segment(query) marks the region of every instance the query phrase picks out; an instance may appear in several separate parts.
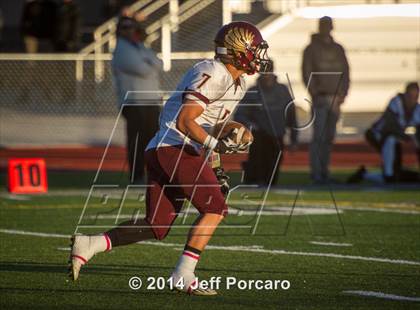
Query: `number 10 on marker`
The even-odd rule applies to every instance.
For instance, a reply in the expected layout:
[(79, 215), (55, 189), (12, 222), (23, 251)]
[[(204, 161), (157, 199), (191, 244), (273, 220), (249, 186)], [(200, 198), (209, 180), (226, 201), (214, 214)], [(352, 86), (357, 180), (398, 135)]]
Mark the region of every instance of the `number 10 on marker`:
[(14, 158), (8, 160), (8, 188), (11, 193), (22, 194), (43, 193), (47, 192), (47, 182), (46, 167), (44, 159), (38, 158)]

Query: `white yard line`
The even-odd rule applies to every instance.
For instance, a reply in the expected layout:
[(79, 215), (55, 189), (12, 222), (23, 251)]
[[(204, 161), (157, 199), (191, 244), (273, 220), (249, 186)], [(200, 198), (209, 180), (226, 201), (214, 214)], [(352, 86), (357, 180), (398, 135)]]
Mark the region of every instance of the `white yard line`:
[[(394, 259), (374, 257), (370, 257), (346, 255), (330, 253), (307, 252), (264, 249), (257, 245), (247, 246), (223, 246), (209, 245), (205, 249), (215, 250), (235, 251), (253, 253), (260, 253), (276, 255), (288, 255), (305, 256), (324, 257), (346, 259), (385, 263), (404, 265), (420, 265), (420, 261), (413, 261), (398, 259)], [(69, 238), (71, 235), (42, 233), (38, 232), (31, 232), (18, 230), (0, 229), (0, 233), (3, 233), (17, 235), (24, 235), (40, 237)], [(184, 244), (160, 242), (154, 242), (147, 241), (140, 244), (169, 247), (183, 247)]]
[(360, 211), (379, 212), (391, 213), (408, 214), (420, 214), (420, 211), (412, 210), (395, 209), (390, 207), (391, 208), (384, 208), (364, 207), (355, 207), (339, 206), (338, 209), (354, 211)]
[(57, 250), (62, 251), (69, 251), (72, 249), (69, 247), (58, 247)]
[[(342, 202), (338, 201), (338, 205), (337, 207), (340, 213), (344, 210), (355, 211), (379, 212), (405, 214), (420, 214), (420, 211), (408, 209), (401, 209), (405, 207), (418, 207), (418, 205), (410, 203), (406, 204), (402, 203), (391, 203), (377, 204), (379, 207), (369, 207), (359, 202), (350, 205), (347, 201)], [(336, 214), (335, 208), (325, 205), (331, 205), (331, 202), (325, 203), (320, 202), (308, 203), (300, 201), (292, 214), (297, 215), (312, 214), (308, 209), (314, 209), (313, 214), (317, 214), (318, 211), (321, 214)], [(282, 214), (273, 214), (277, 211), (284, 212), (290, 214), (292, 204), (286, 205), (278, 201), (266, 201), (264, 210), (262, 215), (284, 215)], [(85, 190), (60, 190), (51, 190), (46, 196), (80, 196), (87, 197), (89, 192)], [(257, 207), (262, 203), (260, 201), (229, 199), (230, 204), (239, 206), (243, 205), (247, 206), (254, 205)], [(23, 200), (21, 201), (31, 200), (33, 196), (14, 195), (0, 192), (0, 197), (9, 200)], [(241, 213), (237, 215), (255, 215), (256, 211), (248, 210), (243, 211), (247, 213)], [(110, 199), (121, 199), (121, 195), (113, 195), (108, 195)], [(236, 208), (230, 207), (231, 214), (236, 213)], [(92, 193), (91, 197), (102, 197), (102, 195)], [(289, 190), (291, 194), (297, 192), (293, 190)], [(378, 205), (385, 205), (388, 207), (381, 207)], [(283, 192), (288, 190), (279, 190)], [(325, 213), (321, 211), (325, 209)]]
[(391, 294), (387, 294), (380, 292), (369, 291), (355, 290), (348, 290), (342, 292), (343, 294), (356, 295), (370, 297), (374, 297), (378, 298), (394, 300), (403, 301), (413, 301), (420, 302), (420, 298), (418, 297), (410, 297), (402, 296)]
[[(300, 206), (294, 208), (292, 214), (292, 207), (272, 206), (267, 206), (261, 211), (261, 215), (266, 216), (274, 216), (307, 215), (333, 215), (337, 214), (337, 209), (339, 213), (343, 213), (343, 210), (350, 211), (356, 211), (379, 212), (405, 214), (411, 214), (415, 215), (420, 214), (420, 211), (383, 208), (355, 207), (343, 207), (341, 206), (336, 209), (331, 207), (304, 207)], [(233, 207), (229, 207), (229, 216), (255, 216), (259, 210), (256, 209), (240, 209)], [(86, 218), (93, 219), (114, 219), (117, 217), (112, 214), (102, 214), (100, 215), (91, 215)], [(181, 211), (182, 214), (199, 214), (195, 208)], [(133, 214), (121, 214), (119, 218), (131, 218)], [(140, 214), (139, 212), (138, 216), (145, 216), (145, 214)]]
[[(411, 214), (420, 214), (420, 211), (407, 209), (403, 209), (400, 207), (417, 207), (417, 205), (411, 204), (392, 203), (386, 204), (380, 204), (390, 206), (388, 207), (367, 207), (356, 201), (353, 205), (348, 205), (347, 206), (348, 202), (342, 202), (338, 201), (337, 209), (341, 212), (341, 210), (359, 211), (380, 212), (390, 213)], [(308, 203), (299, 201), (295, 207), (294, 212), (295, 212), (302, 208), (305, 209), (313, 209), (336, 210), (331, 206), (331, 202), (326, 203), (318, 202), (312, 202)], [(286, 206), (284, 202), (279, 205), (279, 201), (266, 201), (265, 205), (267, 206), (266, 210), (291, 210), (291, 204)], [(232, 199), (228, 201), (230, 204), (239, 206), (243, 205), (247, 206), (252, 205), (259, 206), (261, 203), (261, 201), (243, 200), (236, 200)], [(347, 205), (342, 205), (345, 203)]]
[(329, 246), (344, 247), (349, 247), (353, 245), (349, 243), (341, 243), (327, 242), (311, 241), (309, 243), (317, 245)]
[[(260, 215), (265, 216), (281, 216), (300, 215), (333, 215), (337, 214), (337, 210), (333, 208), (321, 208), (303, 207), (295, 208), (293, 211), (291, 207), (268, 207), (260, 211)], [(240, 209), (229, 207), (229, 216), (254, 216), (258, 214), (258, 209)], [(114, 219), (118, 216), (115, 214), (100, 214), (96, 215), (90, 215), (85, 218), (92, 219)], [(180, 212), (180, 214), (191, 214), (195, 215), (200, 213), (195, 209), (185, 209)], [(120, 219), (132, 218), (134, 216), (131, 214), (121, 214), (117, 217)], [(146, 216), (142, 213), (138, 213), (138, 216)], [(338, 210), (339, 214), (343, 211)]]
[(275, 250), (261, 249), (246, 248), (242, 247), (230, 246), (213, 246), (210, 248), (214, 249), (232, 251), (243, 251), (257, 253), (265, 253), (277, 255), (286, 255), (309, 256), (321, 257), (338, 258), (356, 260), (368, 261), (386, 263), (406, 265), (420, 265), (420, 261), (410, 261), (406, 260), (371, 257), (358, 256), (337, 254), (333, 253), (304, 252), (296, 251)]
[(31, 232), (18, 230), (2, 229), (0, 229), (0, 232), (3, 233), (17, 235), (26, 235), (40, 237), (60, 238), (69, 238), (72, 236), (70, 235), (59, 234), (49, 233)]
[(17, 195), (6, 193), (5, 194), (1, 194), (0, 197), (6, 199), (11, 200), (22, 201), (26, 201), (31, 200), (31, 197), (22, 195)]

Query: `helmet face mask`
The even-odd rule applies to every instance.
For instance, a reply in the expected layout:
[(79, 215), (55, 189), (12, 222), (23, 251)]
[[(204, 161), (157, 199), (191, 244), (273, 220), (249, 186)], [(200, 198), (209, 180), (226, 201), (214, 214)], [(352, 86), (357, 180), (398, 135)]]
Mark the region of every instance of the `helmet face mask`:
[(254, 72), (253, 73), (257, 72), (261, 73), (268, 72), (270, 71), (272, 67), (272, 63), (268, 56), (267, 49), (268, 51), (268, 45), (266, 41), (262, 41), (255, 49), (254, 53), (253, 54), (253, 59), (250, 63), (250, 65)]
[(267, 52), (268, 46), (267, 42), (263, 39), (258, 29), (252, 24), (245, 22), (233, 22), (222, 27), (217, 34), (215, 39), (216, 47), (216, 57), (220, 59), (225, 63), (229, 63), (239, 70), (242, 70), (251, 75), (257, 72), (266, 72), (271, 66), (271, 62), (268, 57)]

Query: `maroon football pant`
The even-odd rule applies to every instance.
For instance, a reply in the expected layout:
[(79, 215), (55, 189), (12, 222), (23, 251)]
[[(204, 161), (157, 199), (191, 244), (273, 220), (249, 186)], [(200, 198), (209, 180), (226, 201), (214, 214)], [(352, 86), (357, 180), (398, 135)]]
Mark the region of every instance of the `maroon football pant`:
[(148, 178), (148, 187), (146, 195), (146, 220), (151, 226), (156, 238), (160, 240), (166, 236), (182, 207), (185, 199), (189, 200), (201, 214), (210, 213), (225, 215), (227, 214), (227, 206), (216, 177), (206, 160), (205, 156), (197, 154), (191, 146), (185, 146), (183, 150), (181, 146), (168, 146), (146, 151), (145, 156)]

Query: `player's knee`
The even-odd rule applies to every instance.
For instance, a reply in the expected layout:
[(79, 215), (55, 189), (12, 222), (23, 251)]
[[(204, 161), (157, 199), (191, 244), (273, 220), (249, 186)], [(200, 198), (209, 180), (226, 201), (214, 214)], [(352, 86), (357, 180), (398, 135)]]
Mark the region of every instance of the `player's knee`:
[(152, 225), (152, 229), (155, 236), (155, 239), (160, 240), (161, 240), (165, 239), (169, 232), (170, 228), (168, 227), (153, 227)]
[(219, 223), (226, 217), (228, 213), (228, 209), (226, 205), (227, 204), (224, 204), (219, 206), (215, 208), (214, 208), (208, 212), (206, 213), (211, 213), (215, 216)]
[(211, 214), (213, 217), (214, 221), (218, 221), (219, 222), (223, 220), (225, 216), (223, 213), (205, 213), (207, 214)]
[(172, 223), (170, 222), (165, 222), (155, 222), (150, 224), (150, 226), (152, 230), (156, 240), (163, 240), (168, 234), (171, 228)]
[(210, 213), (216, 215), (220, 218), (220, 221), (227, 215), (228, 211), (227, 205), (223, 202), (218, 202), (220, 203), (215, 203), (210, 206), (207, 207), (203, 213)]
[(219, 214), (218, 221), (218, 223), (222, 222), (225, 217), (227, 214), (227, 209), (226, 212), (224, 210), (222, 214)]

